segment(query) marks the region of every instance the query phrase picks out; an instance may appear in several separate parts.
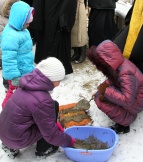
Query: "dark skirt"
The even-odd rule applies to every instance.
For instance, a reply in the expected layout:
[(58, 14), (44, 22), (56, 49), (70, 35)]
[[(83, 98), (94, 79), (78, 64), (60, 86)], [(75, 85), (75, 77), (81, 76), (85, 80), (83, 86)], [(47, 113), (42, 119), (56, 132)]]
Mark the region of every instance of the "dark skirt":
[(91, 47), (93, 45), (97, 46), (98, 45), (103, 41), (107, 39), (113, 40), (112, 39), (116, 34), (118, 31), (117, 25), (115, 24), (114, 17), (114, 9), (99, 9), (91, 8), (90, 14), (89, 17), (88, 35), (89, 37), (89, 47)]
[(35, 59), (35, 63), (39, 63), (41, 60), (45, 59), (50, 56), (58, 58), (63, 64), (65, 68), (66, 74), (69, 74), (73, 72), (73, 70), (70, 62), (71, 48), (71, 40), (70, 33), (63, 32), (59, 31), (56, 32), (56, 35), (54, 39), (50, 41), (48, 36), (45, 32), (41, 31), (42, 32), (38, 31), (37, 34), (37, 41), (36, 46)]

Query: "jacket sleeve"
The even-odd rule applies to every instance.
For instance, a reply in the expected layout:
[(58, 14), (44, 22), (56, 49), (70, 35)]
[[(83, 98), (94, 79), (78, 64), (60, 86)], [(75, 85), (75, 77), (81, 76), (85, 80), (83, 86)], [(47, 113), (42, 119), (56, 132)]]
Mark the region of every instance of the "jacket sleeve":
[(53, 102), (46, 101), (40, 105), (35, 112), (34, 111), (33, 117), (41, 133), (43, 138), (49, 143), (58, 146), (64, 146), (62, 147), (70, 146), (71, 144), (72, 139), (71, 138), (68, 134), (61, 132), (58, 128), (56, 124), (56, 115)]
[(71, 0), (73, 1), (69, 0), (63, 0), (63, 2), (62, 6), (60, 10), (59, 17), (59, 22), (60, 28), (62, 31), (71, 32), (73, 26), (75, 22), (76, 14), (77, 4), (77, 0)]
[(104, 97), (106, 97), (110, 102), (120, 106), (127, 107), (128, 107), (133, 104), (137, 94), (139, 87), (138, 85), (137, 87), (137, 80), (135, 76), (133, 75), (122, 75), (120, 78), (120, 89), (118, 89), (113, 86), (111, 86), (107, 87), (105, 92)]
[(18, 71), (17, 57), (17, 53), (19, 46), (19, 45), (15, 39), (14, 40), (12, 36), (2, 37), (2, 40), (1, 44), (2, 52), (2, 61), (3, 77), (7, 80), (12, 80), (14, 78), (21, 77), (21, 74), (19, 70)]

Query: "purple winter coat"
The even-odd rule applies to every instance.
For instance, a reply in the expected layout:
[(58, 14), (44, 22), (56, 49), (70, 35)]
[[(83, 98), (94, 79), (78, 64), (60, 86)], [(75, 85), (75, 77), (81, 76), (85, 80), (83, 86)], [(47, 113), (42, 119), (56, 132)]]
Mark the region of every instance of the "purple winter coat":
[[(102, 103), (99, 99), (100, 94), (98, 90), (95, 98), (95, 101), (99, 109), (100, 109), (111, 119), (115, 122), (120, 124), (126, 126), (130, 125), (136, 118), (137, 117), (137, 113), (141, 112), (143, 109), (143, 75), (133, 63), (128, 60), (124, 58), (121, 52), (117, 46), (112, 42), (107, 40), (107, 41), (102, 42), (95, 50), (92, 54), (88, 54), (89, 59), (97, 66), (100, 67), (97, 69), (100, 69), (107, 77), (106, 83), (110, 84), (109, 85), (106, 89), (104, 94), (104, 98), (108, 101)], [(115, 86), (115, 81), (113, 80), (109, 80), (108, 75), (109, 77), (113, 71), (112, 77), (113, 76), (115, 72), (116, 75), (115, 79), (118, 83), (118, 86)]]
[(58, 130), (58, 128), (56, 125), (56, 115), (54, 105), (54, 101), (48, 92), (49, 91), (53, 90), (54, 86), (52, 82), (46, 77), (37, 69), (35, 69), (30, 73), (25, 75), (21, 78), (19, 83), (19, 87), (16, 91), (11, 97), (6, 104), (0, 115), (0, 138), (4, 145), (8, 146), (9, 148), (18, 149), (24, 148), (34, 143), (38, 140), (43, 137), (48, 143), (59, 146), (70, 146), (72, 140), (70, 136)]

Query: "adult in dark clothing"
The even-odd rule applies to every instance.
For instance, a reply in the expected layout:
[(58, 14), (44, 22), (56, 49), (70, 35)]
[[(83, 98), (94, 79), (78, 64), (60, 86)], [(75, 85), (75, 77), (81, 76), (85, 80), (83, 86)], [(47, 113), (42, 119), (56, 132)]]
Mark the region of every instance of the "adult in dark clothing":
[(32, 6), (33, 2), (33, 0), (21, 0), (23, 1), (31, 6)]
[(84, 0), (84, 4), (86, 8), (87, 2), (87, 0)]
[(88, 5), (91, 9), (89, 16), (88, 37), (89, 35), (89, 47), (91, 47), (93, 45), (97, 46), (98, 44), (107, 39), (112, 39), (118, 31), (117, 25), (115, 23), (114, 19), (116, 3), (117, 0), (88, 0)]
[(47, 0), (40, 1), (38, 0), (33, 0), (33, 6), (35, 9), (34, 19), (33, 23), (35, 28), (37, 31), (37, 39), (36, 46), (35, 59), (35, 63), (38, 63), (49, 56), (55, 57), (59, 59), (63, 64), (65, 68), (66, 72), (66, 74), (69, 74), (73, 72), (73, 70), (70, 62), (71, 50), (71, 30), (74, 24), (75, 20), (76, 10), (77, 4), (77, 0)]
[[(143, 38), (143, 28), (142, 24), (143, 24), (141, 19), (143, 19), (142, 13), (143, 5), (143, 1), (139, 0), (136, 0), (131, 8), (128, 13), (125, 19), (125, 26), (119, 33), (114, 40), (114, 43), (116, 43), (120, 49), (124, 56), (126, 58), (133, 62), (141, 71), (143, 74), (143, 54), (142, 56), (143, 50), (142, 46)], [(131, 39), (130, 37), (131, 35)]]

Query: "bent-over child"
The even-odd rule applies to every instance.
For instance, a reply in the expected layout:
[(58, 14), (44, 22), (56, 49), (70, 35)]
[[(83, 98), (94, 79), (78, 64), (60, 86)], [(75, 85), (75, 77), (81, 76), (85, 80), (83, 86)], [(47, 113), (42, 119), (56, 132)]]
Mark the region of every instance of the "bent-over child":
[(63, 64), (57, 59), (53, 57), (50, 57), (40, 62), (32, 72), (21, 77), (19, 83), (19, 87), (15, 92), (10, 98), (2, 111), (0, 115), (0, 138), (3, 144), (3, 148), (6, 152), (8, 150), (10, 151), (9, 155), (14, 157), (18, 155), (20, 149), (24, 148), (33, 144), (37, 142), (35, 155), (39, 158), (44, 158), (49, 155), (57, 151), (59, 146), (73, 146), (76, 140), (64, 132), (63, 128), (57, 120), (59, 108), (58, 102), (52, 99), (50, 93), (53, 89), (59, 85), (61, 80), (63, 80), (65, 76), (65, 70)]
[(118, 133), (128, 133), (130, 130), (130, 124), (135, 121), (136, 117), (139, 112), (143, 111), (143, 75), (139, 69), (130, 61), (123, 57), (123, 56), (120, 50), (117, 46), (117, 45), (112, 42), (108, 40), (107, 40), (105, 41), (104, 41), (96, 47), (92, 46), (88, 52), (88, 57), (93, 64), (96, 65), (97, 69), (101, 71), (107, 78), (103, 83), (99, 85), (97, 92), (93, 96), (98, 108), (102, 111), (112, 120), (117, 124), (114, 125), (110, 127), (115, 130)]

